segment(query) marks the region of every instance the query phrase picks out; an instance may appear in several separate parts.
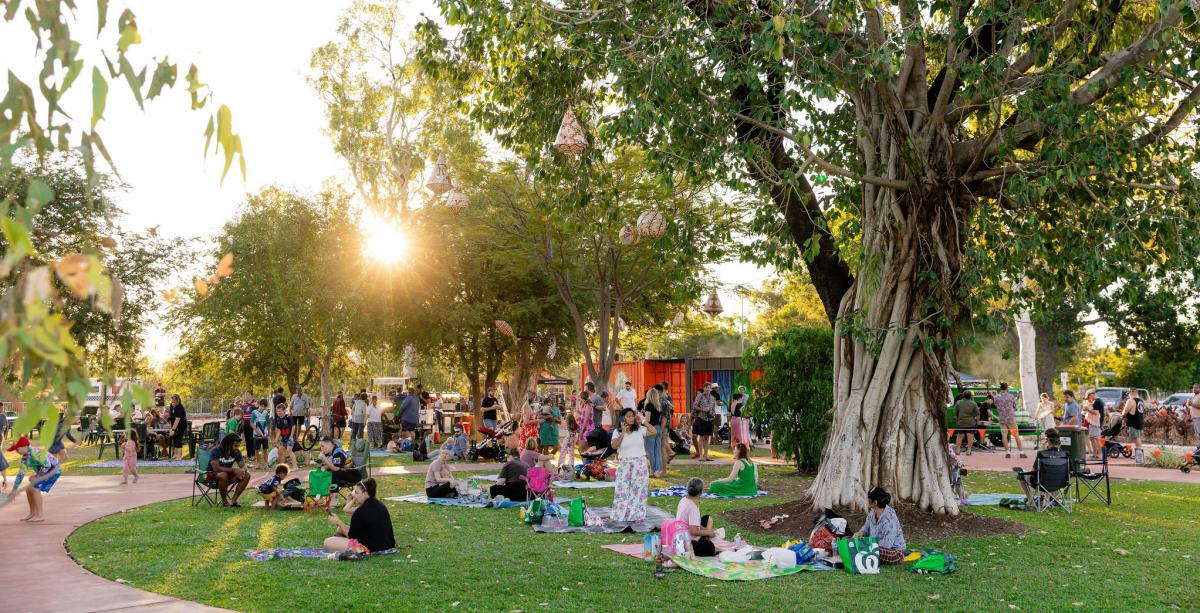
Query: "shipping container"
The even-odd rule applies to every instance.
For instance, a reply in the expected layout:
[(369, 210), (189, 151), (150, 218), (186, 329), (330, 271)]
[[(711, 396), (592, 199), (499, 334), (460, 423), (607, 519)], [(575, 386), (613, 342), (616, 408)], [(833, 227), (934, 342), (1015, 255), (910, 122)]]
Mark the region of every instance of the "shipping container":
[[(618, 382), (631, 381), (638, 394), (639, 400), (643, 398), (647, 389), (658, 383), (666, 381), (669, 385), (674, 401), (675, 414), (686, 411), (687, 406), (683, 401), (686, 388), (686, 365), (684, 359), (653, 359), (649, 360), (627, 361), (615, 362), (609, 377), (609, 386), (610, 394), (615, 392)], [(589, 380), (586, 363), (579, 366), (580, 381), (585, 382)]]
[(719, 387), (721, 396), (727, 403), (730, 399), (732, 394), (738, 386), (745, 386), (749, 392), (751, 382), (761, 378), (763, 372), (759, 371), (748, 372), (744, 371), (740, 357), (698, 357), (687, 359), (687, 376), (689, 384), (686, 390), (687, 407), (691, 406), (695, 399), (696, 393), (707, 383), (714, 383)]

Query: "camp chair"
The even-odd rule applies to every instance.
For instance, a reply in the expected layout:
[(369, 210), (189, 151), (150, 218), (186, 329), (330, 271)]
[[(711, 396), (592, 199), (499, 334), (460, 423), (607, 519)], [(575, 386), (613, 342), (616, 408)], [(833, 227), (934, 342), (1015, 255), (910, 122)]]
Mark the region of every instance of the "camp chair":
[(205, 446), (214, 446), (219, 444), (220, 434), (222, 424), (218, 422), (208, 422), (203, 424), (199, 438), (199, 444)]
[(336, 491), (332, 483), (332, 472), (325, 470), (312, 470), (308, 476), (308, 486), (305, 492), (304, 505), (305, 511), (311, 511), (316, 508), (328, 511), (330, 507), (332, 498)]
[(210, 471), (211, 454), (214, 448), (199, 448), (195, 455), (195, 473), (193, 483), (193, 490), (191, 502), (193, 507), (198, 505), (200, 500), (206, 501), (212, 506), (217, 505), (217, 497), (215, 492), (219, 484)]
[(553, 490), (551, 486), (552, 480), (551, 473), (546, 469), (542, 467), (533, 467), (528, 470), (526, 480), (526, 501), (541, 499), (544, 503), (548, 504), (554, 500)]
[[(1102, 452), (1099, 460), (1090, 462), (1085, 461), (1072, 473), (1075, 489), (1075, 498), (1080, 504), (1089, 497), (1094, 495), (1101, 499), (1106, 505), (1111, 505), (1111, 487), (1109, 477), (1108, 453), (1104, 452), (1102, 442)], [(1102, 466), (1100, 472), (1093, 472), (1088, 470), (1087, 466)], [(1081, 498), (1080, 494), (1080, 483), (1085, 486), (1086, 490)], [(1104, 489), (1103, 495), (1099, 490), (1102, 482)]]
[(357, 470), (359, 476), (357, 480), (332, 483), (331, 487), (333, 495), (339, 497), (339, 504), (344, 504), (346, 500), (346, 490), (352, 490), (357, 483), (369, 477), (370, 463), (370, 447), (369, 440), (365, 438), (352, 440), (349, 448), (351, 465), (347, 468)]
[(1048, 458), (1038, 457), (1035, 461), (1033, 471), (1016, 471), (1035, 488), (1034, 506), (1040, 512), (1056, 506), (1064, 508), (1067, 512), (1071, 512), (1070, 484), (1072, 469), (1071, 464), (1072, 460), (1068, 457), (1058, 458)]

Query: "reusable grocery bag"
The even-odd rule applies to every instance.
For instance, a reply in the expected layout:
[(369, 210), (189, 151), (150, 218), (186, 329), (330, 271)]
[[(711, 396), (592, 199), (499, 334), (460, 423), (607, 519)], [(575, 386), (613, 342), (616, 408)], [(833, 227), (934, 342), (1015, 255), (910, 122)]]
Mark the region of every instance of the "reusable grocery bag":
[(546, 511), (546, 505), (544, 500), (540, 498), (537, 498), (531, 501), (525, 515), (525, 522), (531, 524), (541, 524)]
[(837, 548), (845, 569), (852, 574), (878, 574), (880, 570), (880, 553), (878, 545), (873, 537), (860, 537), (858, 538), (846, 538), (837, 540)]
[(585, 525), (585, 521), (586, 505), (582, 497), (571, 500), (568, 516), (568, 526), (581, 527)]
[(921, 558), (914, 563), (912, 567), (912, 572), (923, 574), (949, 574), (956, 571), (956, 559), (954, 555), (940, 550), (923, 550)]

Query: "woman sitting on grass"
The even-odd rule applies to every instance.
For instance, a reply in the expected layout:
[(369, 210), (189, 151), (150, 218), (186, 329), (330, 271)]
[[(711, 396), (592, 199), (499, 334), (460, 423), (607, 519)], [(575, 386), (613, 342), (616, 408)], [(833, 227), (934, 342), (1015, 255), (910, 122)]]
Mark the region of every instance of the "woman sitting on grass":
[(677, 507), (676, 519), (685, 521), (688, 525), (688, 529), (691, 540), (692, 551), (696, 557), (711, 557), (717, 555), (716, 548), (712, 540), (717, 534), (713, 528), (712, 516), (700, 514), (699, 505), (699, 498), (704, 492), (704, 481), (697, 477), (692, 477), (687, 484), (687, 495), (681, 499)]
[(365, 553), (382, 551), (394, 548), (396, 544), (390, 515), (385, 505), (376, 497), (377, 485), (372, 477), (355, 484), (346, 510), (352, 514), (349, 526), (334, 514), (329, 514), (329, 523), (335, 526), (335, 535), (325, 539), (324, 548), (331, 552), (342, 552)]
[(550, 455), (540, 453), (537, 439), (532, 438), (526, 441), (524, 450), (520, 454), (520, 458), (529, 468), (538, 467), (542, 467), (549, 471), (554, 472), (552, 463), (554, 458)]
[(730, 475), (725, 478), (713, 481), (710, 486), (710, 492), (717, 495), (730, 497), (735, 496), (755, 496), (758, 492), (756, 467), (748, 458), (749, 450), (746, 444), (738, 444), (735, 449), (734, 463)]
[(868, 494), (868, 508), (864, 525), (858, 532), (852, 535), (856, 538), (864, 536), (873, 536), (880, 547), (880, 559), (883, 564), (901, 564), (904, 558), (905, 542), (903, 532), (894, 508), (890, 506), (891, 496), (887, 491), (880, 487), (875, 487)]

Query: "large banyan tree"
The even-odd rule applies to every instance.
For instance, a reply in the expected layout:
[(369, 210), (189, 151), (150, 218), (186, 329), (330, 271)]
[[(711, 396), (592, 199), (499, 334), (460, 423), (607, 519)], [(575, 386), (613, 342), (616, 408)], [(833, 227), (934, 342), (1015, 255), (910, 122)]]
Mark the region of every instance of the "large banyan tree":
[(864, 490), (878, 483), (931, 511), (957, 513), (948, 478), (944, 423), (949, 355), (975, 314), (1051, 304), (1060, 288), (1097, 292), (1130, 275), (1152, 276), (1178, 258), (1196, 258), (1198, 201), (1196, 106), (1200, 99), (1200, 9), (1188, 0), (813, 2), (714, 0), (511, 1), (439, 0), (448, 28), (427, 21), (419, 31), (429, 65), (471, 64), (473, 78), (460, 84), (473, 116), (507, 146), (548, 169), (562, 162), (548, 145), (566, 106), (571, 103), (594, 139), (632, 139), (644, 145), (668, 173), (713, 174), (735, 188), (759, 194), (763, 204), (754, 225), (764, 236), (759, 252), (801, 255), (836, 332), (834, 413), (830, 437), (811, 494), (814, 505), (863, 507)]

